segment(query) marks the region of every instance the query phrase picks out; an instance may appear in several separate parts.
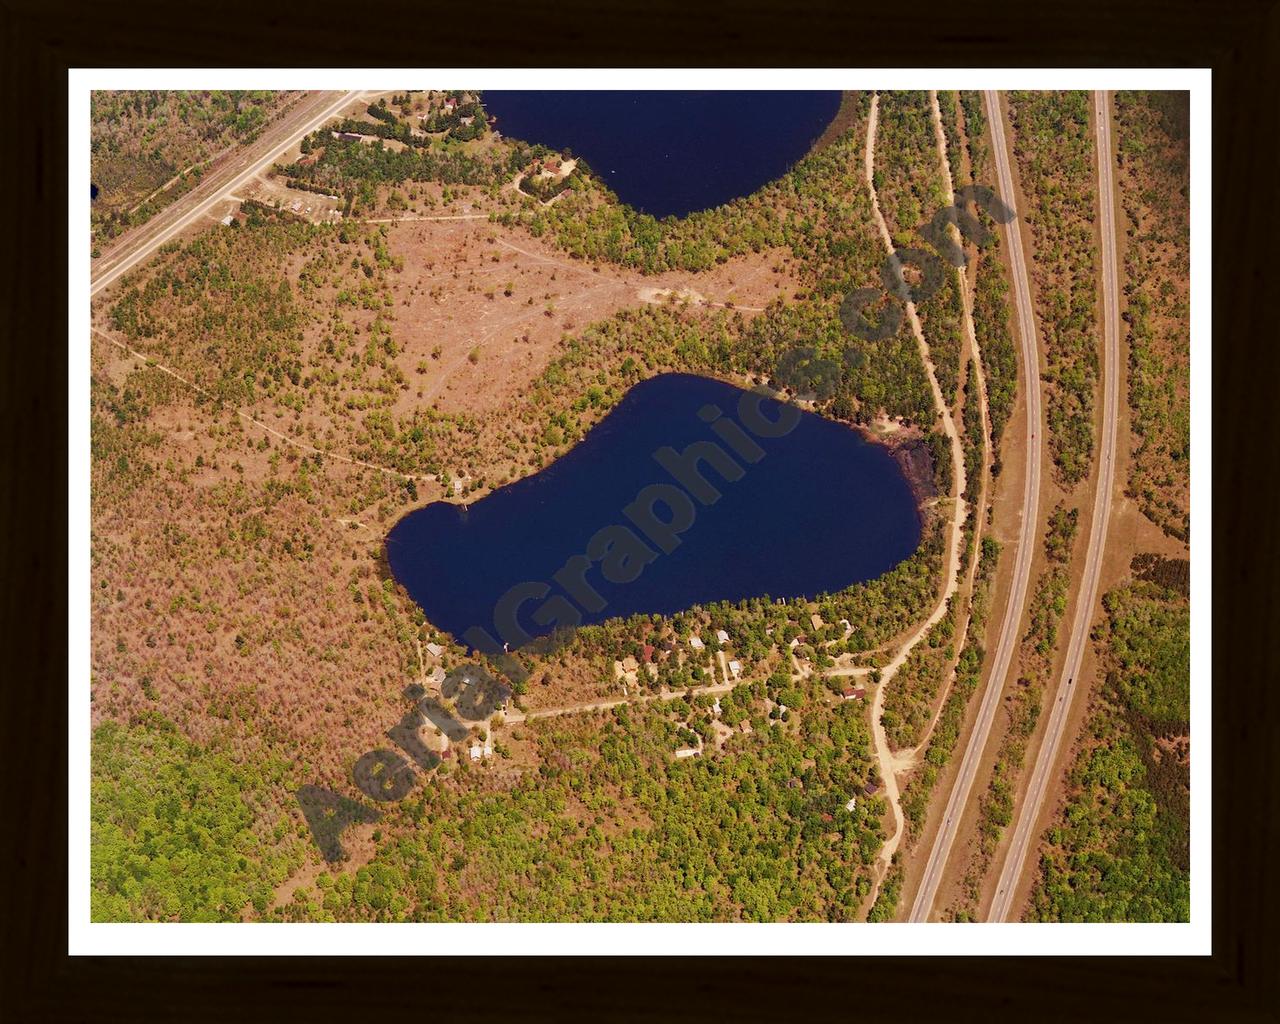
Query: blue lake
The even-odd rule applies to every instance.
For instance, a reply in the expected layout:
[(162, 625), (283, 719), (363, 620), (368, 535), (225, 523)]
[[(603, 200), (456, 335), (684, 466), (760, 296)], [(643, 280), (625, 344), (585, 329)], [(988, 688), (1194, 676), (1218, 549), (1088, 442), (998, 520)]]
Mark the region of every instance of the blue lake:
[(498, 118), (497, 128), (506, 136), (544, 145), (584, 158), (590, 167), (626, 204), (659, 218), (715, 207), (750, 193), (785, 174), (809, 149), (833, 119), (840, 105), (840, 92), (790, 91), (486, 91), (482, 94), (486, 110)]
[(665, 374), (636, 385), (580, 443), (546, 468), (468, 505), (437, 502), (407, 514), (390, 531), (385, 546), (391, 570), (434, 625), (483, 650), (473, 626), (514, 648), (556, 629), (639, 613), (673, 613), (698, 604), (755, 597), (810, 597), (880, 576), (913, 553), (921, 540), (921, 521), (909, 483), (888, 451), (841, 425), (711, 379), (682, 374)]

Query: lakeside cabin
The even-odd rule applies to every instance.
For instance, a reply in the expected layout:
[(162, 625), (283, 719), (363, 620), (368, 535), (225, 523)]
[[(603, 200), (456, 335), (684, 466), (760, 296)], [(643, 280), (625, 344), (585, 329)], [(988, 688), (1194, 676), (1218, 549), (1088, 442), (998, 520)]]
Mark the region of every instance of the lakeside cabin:
[(692, 650), (701, 651), (705, 649), (705, 645), (699, 636), (694, 636), (690, 637), (689, 644)]

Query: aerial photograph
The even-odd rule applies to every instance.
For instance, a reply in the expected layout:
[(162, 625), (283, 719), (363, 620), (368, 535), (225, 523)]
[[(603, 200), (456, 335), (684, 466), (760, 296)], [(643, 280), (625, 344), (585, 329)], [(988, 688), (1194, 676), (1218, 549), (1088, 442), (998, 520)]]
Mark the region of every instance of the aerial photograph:
[(1187, 91), (424, 89), (394, 91), (94, 90), (88, 102), (89, 233), (88, 357), (88, 916), (93, 923), (1184, 922), (1191, 921), (1191, 94)]

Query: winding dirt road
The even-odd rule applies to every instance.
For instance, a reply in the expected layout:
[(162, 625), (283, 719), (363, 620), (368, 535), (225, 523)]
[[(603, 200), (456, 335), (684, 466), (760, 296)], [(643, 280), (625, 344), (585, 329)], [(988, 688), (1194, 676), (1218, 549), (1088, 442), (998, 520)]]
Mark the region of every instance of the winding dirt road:
[(1016, 816), (1013, 834), (989, 915), (991, 921), (1006, 921), (1011, 913), (1028, 853), (1036, 837), (1036, 827), (1061, 744), (1073, 699), (1096, 604), (1113, 496), (1114, 470), (1119, 398), (1119, 310), (1110, 96), (1104, 91), (1095, 93), (1096, 146), (1099, 184), (1098, 199), (1102, 247), (1104, 352), (1104, 408), (1098, 479), (1082, 585), (1078, 599), (1065, 664), (1024, 801)]
[[(1014, 280), (1014, 294), (1022, 352), (1027, 437), (1022, 514), (1011, 589), (990, 674), (976, 720), (948, 800), (909, 918), (913, 923), (928, 920), (987, 742), (1019, 636), (1019, 629), (1030, 579), (1038, 511), (1042, 439), (1038, 349), (1026, 258), (1016, 217), (1003, 228)], [(1010, 209), (1016, 209), (1016, 199), (998, 94), (989, 90), (985, 95), (1000, 196)]]
[[(914, 303), (907, 300), (906, 310), (944, 430), (950, 441), (953, 469), (954, 509), (948, 543), (943, 593), (931, 614), (905, 642), (881, 672), (880, 684), (876, 686), (871, 709), (873, 744), (895, 824), (894, 833), (882, 846), (877, 862), (877, 870), (869, 900), (873, 903), (903, 836), (904, 822), (897, 777), (900, 762), (892, 753), (881, 720), (884, 696), (890, 683), (913, 649), (943, 617), (958, 587), (961, 567), (962, 528), (965, 516), (965, 503), (962, 496), (966, 486), (964, 459), (949, 403), (943, 397)], [(874, 158), (878, 111), (877, 93), (872, 99), (868, 122), (864, 169), (875, 221), (889, 257), (901, 275), (901, 269), (890, 234), (881, 212), (874, 183)]]
[(739, 683), (734, 681), (687, 689), (673, 692), (665, 690), (655, 694), (648, 694), (630, 698), (590, 701), (562, 707), (540, 709), (527, 712), (514, 711), (504, 716), (504, 724), (510, 725), (536, 719), (548, 718), (580, 713), (612, 709), (617, 707), (659, 701), (663, 702), (703, 695), (717, 695), (731, 692)]
[[(976, 581), (988, 503), (991, 428), (986, 383), (981, 354), (972, 317), (972, 303), (966, 266), (958, 269), (962, 305), (963, 323), (970, 361), (982, 430), (982, 457), (979, 469), (979, 489), (973, 517), (973, 532), (969, 565), (966, 575), (966, 600), (971, 601)], [(957, 678), (959, 662), (957, 657), (951, 665), (946, 682), (937, 697), (933, 714), (914, 747), (901, 749), (894, 755), (899, 773), (916, 768), (927, 749)], [(955, 195), (946, 142), (936, 91), (930, 91), (936, 145), (943, 174), (947, 204), (954, 206)], [(972, 614), (971, 605), (961, 610), (960, 625), (953, 641), (956, 651), (962, 650), (967, 642)], [(953, 223), (948, 229), (958, 245), (963, 245), (964, 239)]]
[(277, 159), (282, 152), (360, 98), (363, 93), (352, 91), (347, 93), (319, 92), (308, 94), (280, 120), (268, 126), (259, 139), (240, 150), (224, 163), (209, 171), (195, 188), (143, 224), (120, 237), (92, 265), (91, 296), (97, 294), (203, 215), (213, 206)]

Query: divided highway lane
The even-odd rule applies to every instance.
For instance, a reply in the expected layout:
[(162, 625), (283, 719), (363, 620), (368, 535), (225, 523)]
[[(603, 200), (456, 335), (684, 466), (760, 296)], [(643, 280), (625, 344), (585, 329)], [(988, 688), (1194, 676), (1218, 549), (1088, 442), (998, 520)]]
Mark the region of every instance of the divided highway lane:
[(1098, 599), (1099, 582), (1111, 509), (1118, 414), (1119, 312), (1110, 98), (1108, 92), (1095, 93), (1095, 114), (1099, 183), (1098, 198), (1102, 246), (1104, 351), (1104, 406), (1098, 480), (1083, 578), (1063, 672), (1023, 805), (1019, 814), (988, 919), (1005, 922), (1012, 910), (1025, 862), (1037, 836), (1036, 827), (1061, 744), (1073, 699), (1093, 616)]
[[(1013, 276), (1013, 289), (1022, 348), (1022, 363), (1027, 435), (1022, 513), (1011, 589), (990, 674), (975, 724), (947, 803), (909, 918), (914, 923), (928, 920), (982, 758), (1019, 636), (1035, 545), (1041, 460), (1041, 404), (1037, 336), (1019, 221), (1016, 216), (1003, 229)], [(1016, 201), (998, 94), (989, 90), (985, 95), (1001, 200), (1016, 214)]]
[(258, 140), (234, 154), (223, 164), (207, 173), (197, 187), (139, 227), (126, 233), (101, 256), (93, 261), (91, 295), (95, 295), (131, 269), (255, 175), (301, 138), (318, 128), (360, 97), (362, 92), (320, 92), (308, 94), (280, 121), (269, 125)]

